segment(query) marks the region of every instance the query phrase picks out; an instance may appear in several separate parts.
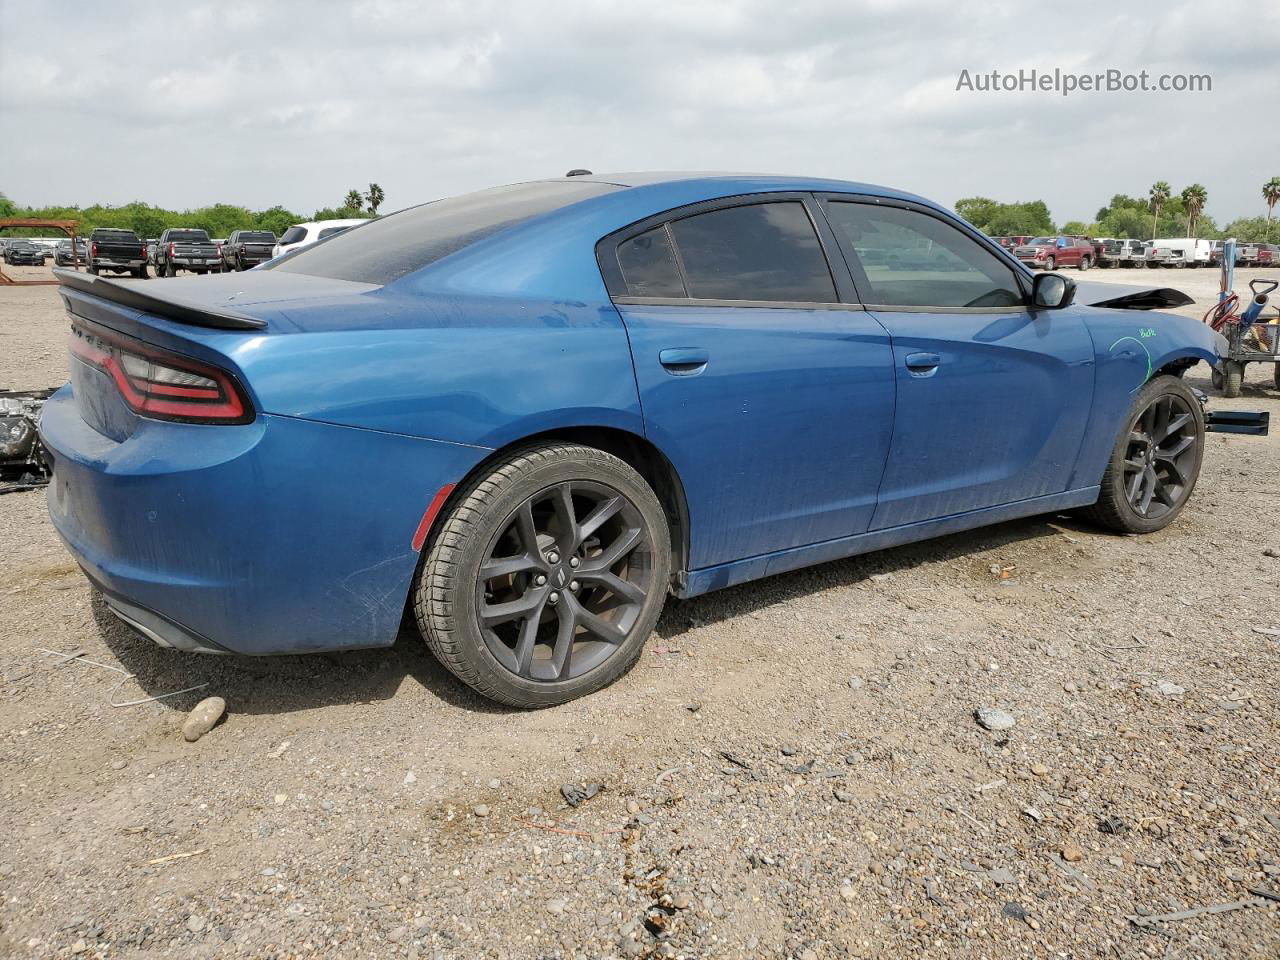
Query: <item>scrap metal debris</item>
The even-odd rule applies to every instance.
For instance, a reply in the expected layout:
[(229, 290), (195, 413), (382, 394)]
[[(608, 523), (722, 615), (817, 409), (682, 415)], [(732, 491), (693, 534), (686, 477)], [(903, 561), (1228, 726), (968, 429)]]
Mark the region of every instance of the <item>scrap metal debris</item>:
[(1268, 891), (1260, 891), (1254, 896), (1236, 901), (1213, 904), (1170, 913), (1144, 916), (1128, 914), (1127, 919), (1136, 926), (1148, 927), (1158, 923), (1193, 919), (1201, 916), (1221, 913), (1265, 905), (1276, 900), (1277, 896)]
[(52, 469), (37, 430), (39, 415), (45, 401), (55, 392), (52, 388), (47, 390), (25, 391), (0, 390), (0, 494), (30, 490), (48, 484)]

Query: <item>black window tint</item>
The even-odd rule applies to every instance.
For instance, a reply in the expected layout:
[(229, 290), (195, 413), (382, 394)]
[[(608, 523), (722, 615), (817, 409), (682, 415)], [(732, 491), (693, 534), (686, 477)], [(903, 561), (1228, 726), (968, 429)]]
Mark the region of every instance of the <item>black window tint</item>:
[(418, 206), (370, 222), (319, 245), (302, 249), (294, 256), (273, 265), (269, 269), (375, 284), (386, 284), (456, 252), (484, 238), (536, 216), (621, 188), (616, 185), (577, 179), (567, 181), (543, 181), (499, 187)]
[(659, 227), (625, 241), (619, 245), (617, 252), (619, 266), (626, 284), (627, 294), (631, 296), (666, 297), (685, 297), (686, 293), (665, 226)]
[(827, 207), (830, 220), (842, 245), (860, 263), (871, 289), (861, 291), (867, 304), (927, 307), (997, 307), (1020, 305), (1025, 300), (1012, 270), (991, 251), (939, 218), (902, 208), (850, 202), (830, 202)]
[(674, 221), (671, 227), (684, 270), (689, 296), (701, 299), (825, 302), (835, 302), (837, 298), (829, 268), (815, 232), (802, 203), (794, 201), (744, 205), (716, 210)]
[(276, 238), (273, 233), (260, 231), (245, 231), (238, 234), (238, 242), (253, 243), (274, 243)]
[(352, 227), (350, 226), (340, 226), (338, 227), (331, 227), (321, 229), (318, 234), (317, 239), (323, 239), (340, 233)]
[(169, 231), (168, 236), (169, 241), (188, 242), (208, 242), (210, 239), (206, 231), (194, 229), (177, 229)]
[(303, 240), (306, 236), (306, 228), (299, 226), (290, 226), (280, 238), (279, 242), (286, 245), (295, 243)]

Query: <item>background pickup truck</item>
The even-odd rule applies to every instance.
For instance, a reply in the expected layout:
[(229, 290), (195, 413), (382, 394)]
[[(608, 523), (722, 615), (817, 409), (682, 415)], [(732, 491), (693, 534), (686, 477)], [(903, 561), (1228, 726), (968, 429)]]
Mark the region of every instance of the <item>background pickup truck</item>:
[(1060, 267), (1075, 266), (1082, 270), (1088, 270), (1093, 264), (1095, 255), (1093, 246), (1087, 239), (1062, 236), (1041, 236), (1015, 248), (1014, 253), (1021, 262), (1032, 269), (1041, 268), (1051, 271)]
[(164, 231), (159, 239), (155, 254), (155, 264), (158, 273), (166, 277), (176, 276), (179, 269), (197, 273), (221, 272), (222, 267), (221, 257), (217, 247), (204, 230), (191, 228), (172, 228)]
[(95, 276), (102, 271), (131, 274), (136, 277), (147, 278), (145, 244), (133, 231), (122, 229), (97, 228), (88, 236), (87, 271)]
[(273, 232), (265, 231), (237, 230), (233, 232), (222, 245), (221, 253), (224, 269), (243, 271), (271, 259), (277, 239)]
[(1106, 238), (1094, 241), (1096, 264), (1101, 267), (1132, 267), (1141, 268), (1146, 266), (1147, 242), (1142, 240)]

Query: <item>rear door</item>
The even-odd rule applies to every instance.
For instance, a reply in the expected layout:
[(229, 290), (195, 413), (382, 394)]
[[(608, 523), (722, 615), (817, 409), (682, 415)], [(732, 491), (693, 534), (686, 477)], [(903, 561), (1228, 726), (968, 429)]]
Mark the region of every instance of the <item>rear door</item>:
[(1090, 335), (1076, 310), (1029, 310), (1026, 287), (1014, 269), (991, 245), (931, 209), (906, 203), (828, 195), (822, 204), (868, 310), (892, 335), (897, 409), (892, 445), (871, 529), (881, 529), (1062, 492), (1070, 480), (1092, 403), (1094, 354)]
[(886, 330), (856, 302), (846, 269), (830, 270), (822, 238), (832, 243), (829, 230), (809, 195), (779, 194), (712, 202), (662, 215), (601, 241), (598, 252), (602, 270), (628, 331), (647, 433), (672, 461), (683, 481), (690, 514), (691, 570), (866, 531), (870, 522), (891, 433), (894, 401), (891, 348)]

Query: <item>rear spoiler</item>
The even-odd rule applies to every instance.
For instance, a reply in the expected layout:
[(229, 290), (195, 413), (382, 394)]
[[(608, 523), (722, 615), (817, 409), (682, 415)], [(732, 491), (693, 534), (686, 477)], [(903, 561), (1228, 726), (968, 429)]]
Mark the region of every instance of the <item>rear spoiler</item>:
[(127, 284), (119, 281), (55, 267), (53, 273), (60, 283), (74, 290), (90, 294), (120, 305), (156, 315), (166, 319), (198, 326), (221, 329), (263, 329), (268, 325), (264, 320), (223, 308), (214, 308), (173, 297), (160, 295), (154, 291), (159, 284)]

